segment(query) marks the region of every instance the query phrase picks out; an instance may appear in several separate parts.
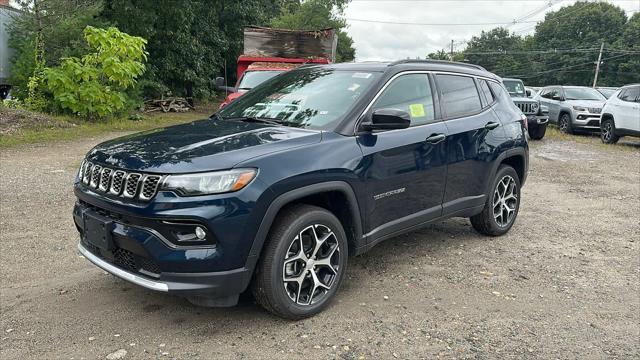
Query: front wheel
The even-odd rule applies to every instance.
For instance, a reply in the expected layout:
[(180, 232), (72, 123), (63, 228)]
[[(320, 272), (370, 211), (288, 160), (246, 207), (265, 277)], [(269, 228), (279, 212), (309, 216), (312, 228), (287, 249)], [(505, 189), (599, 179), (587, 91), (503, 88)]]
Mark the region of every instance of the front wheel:
[(618, 142), (619, 138), (615, 133), (615, 124), (613, 119), (604, 119), (601, 124), (601, 139), (603, 143), (608, 144), (614, 144)]
[(534, 140), (541, 140), (544, 136), (546, 132), (547, 124), (539, 124), (541, 125), (531, 126), (529, 128), (529, 136)]
[(563, 113), (560, 117), (558, 124), (560, 131), (567, 134), (573, 134), (573, 130), (571, 120), (571, 116), (567, 113)]
[(319, 207), (301, 204), (286, 208), (277, 218), (271, 230), (256, 272), (252, 288), (255, 300), (267, 310), (280, 317), (295, 320), (313, 316), (325, 308), (339, 287), (346, 270), (348, 251), (346, 234), (339, 220), (331, 212)]
[(491, 196), (489, 196), (481, 213), (470, 218), (471, 223), (475, 230), (484, 235), (497, 236), (505, 234), (512, 226), (518, 214), (520, 202), (520, 180), (517, 173), (511, 166), (505, 165), (501, 165), (497, 172), (496, 176), (493, 183)]

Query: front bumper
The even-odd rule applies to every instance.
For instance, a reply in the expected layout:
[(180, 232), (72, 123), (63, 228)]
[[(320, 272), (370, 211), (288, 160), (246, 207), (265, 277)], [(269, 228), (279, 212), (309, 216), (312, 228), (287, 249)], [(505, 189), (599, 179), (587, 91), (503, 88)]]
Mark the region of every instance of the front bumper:
[(527, 118), (528, 124), (534, 126), (547, 124), (549, 120), (549, 116), (535, 115), (530, 114), (525, 116), (527, 116)]
[(251, 274), (249, 270), (245, 268), (228, 271), (208, 273), (161, 273), (156, 280), (123, 269), (104, 259), (93, 253), (81, 242), (78, 245), (78, 252), (95, 265), (117, 277), (148, 289), (187, 297), (224, 298), (231, 297), (240, 293), (244, 290), (250, 279)]
[(599, 130), (600, 128), (601, 114), (597, 114), (586, 112), (577, 112), (573, 114), (573, 126), (579, 128), (594, 130)]

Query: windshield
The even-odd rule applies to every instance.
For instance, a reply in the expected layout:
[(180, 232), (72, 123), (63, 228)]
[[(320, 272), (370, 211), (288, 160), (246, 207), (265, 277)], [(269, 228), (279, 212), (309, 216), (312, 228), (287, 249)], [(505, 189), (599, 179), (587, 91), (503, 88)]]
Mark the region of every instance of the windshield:
[(564, 88), (565, 96), (566, 100), (606, 100), (602, 94), (596, 90), (592, 88)]
[(518, 80), (504, 80), (503, 82), (508, 91), (511, 96), (526, 97), (525, 90), (525, 88), (523, 82)]
[(360, 97), (375, 81), (381, 73), (336, 70), (323, 67), (311, 67), (292, 70), (265, 82), (236, 100), (220, 111), (219, 115), (223, 118), (258, 118), (276, 120), (288, 126), (317, 129), (330, 129), (353, 105)]
[(247, 71), (244, 73), (238, 86), (238, 90), (249, 90), (255, 87), (265, 81), (285, 71), (281, 70), (272, 70), (268, 71)]
[(604, 95), (607, 99), (611, 97), (617, 90), (618, 89), (598, 89), (599, 92)]

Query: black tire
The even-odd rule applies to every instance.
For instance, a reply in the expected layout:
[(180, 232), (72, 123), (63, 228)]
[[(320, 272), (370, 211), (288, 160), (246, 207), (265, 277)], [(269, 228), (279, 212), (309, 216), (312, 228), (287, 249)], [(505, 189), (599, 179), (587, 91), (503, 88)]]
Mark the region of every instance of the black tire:
[(558, 126), (561, 132), (568, 134), (573, 134), (574, 132), (571, 120), (571, 115), (567, 113), (562, 113), (558, 121)]
[(544, 136), (546, 132), (547, 124), (541, 124), (543, 125), (538, 125), (529, 128), (529, 136), (534, 140), (541, 140)]
[(615, 134), (616, 129), (615, 128), (615, 123), (612, 118), (608, 118), (604, 120), (600, 123), (601, 131), (601, 139), (603, 143), (608, 144), (613, 144), (617, 143), (620, 137)]
[[(276, 315), (287, 319), (296, 320), (306, 318), (314, 315), (324, 310), (338, 289), (346, 271), (348, 251), (348, 245), (345, 232), (339, 220), (331, 213), (325, 209), (311, 205), (299, 204), (284, 209), (278, 216), (271, 229), (253, 280), (252, 287), (253, 294), (257, 302), (268, 311)], [(331, 244), (328, 252), (334, 254), (327, 257), (336, 261), (337, 270), (330, 263), (329, 268), (320, 265), (317, 270), (308, 270), (309, 265), (303, 260), (295, 264), (299, 274), (291, 277), (304, 277), (300, 286), (294, 281), (286, 283), (283, 279), (289, 268), (285, 266), (285, 259), (297, 242), (297, 236), (310, 227), (314, 229), (328, 229), (336, 236), (330, 240), (339, 246), (335, 252), (331, 252)], [(321, 277), (326, 280), (326, 274), (332, 279), (323, 285), (330, 284), (330, 289), (318, 288), (319, 301), (313, 303), (315, 291), (308, 290), (314, 282), (311, 271), (314, 271), (317, 277), (318, 271), (327, 273)], [(302, 299), (302, 291), (297, 290), (298, 286), (306, 290), (307, 297)], [(301, 245), (306, 258), (311, 254), (305, 246)], [(287, 286), (293, 286), (297, 289), (291, 295)], [(300, 299), (308, 300), (310, 304), (299, 304)], [(294, 258), (302, 254), (298, 249), (297, 255), (287, 257)], [(321, 249), (318, 253), (318, 257), (316, 261), (320, 261), (320, 253)], [(335, 269), (329, 273), (329, 269)]]
[[(516, 172), (511, 166), (505, 165), (501, 165), (498, 170), (492, 184), (491, 190), (484, 207), (481, 213), (470, 218), (473, 228), (480, 233), (485, 235), (494, 236), (502, 235), (509, 231), (516, 219), (518, 214), (520, 202), (520, 180)], [(500, 183), (504, 181), (508, 177), (514, 180), (515, 203), (510, 203), (514, 208), (512, 218), (507, 214), (507, 219), (503, 219), (504, 213), (500, 206), (501, 219), (508, 220), (502, 224), (498, 223), (496, 216), (494, 214), (494, 204), (496, 200), (497, 193), (497, 189)]]

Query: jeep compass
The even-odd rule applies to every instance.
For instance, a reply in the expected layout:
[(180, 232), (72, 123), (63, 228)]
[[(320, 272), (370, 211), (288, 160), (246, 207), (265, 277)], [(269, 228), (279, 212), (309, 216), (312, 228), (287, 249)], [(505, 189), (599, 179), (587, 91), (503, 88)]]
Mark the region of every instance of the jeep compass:
[(152, 290), (178, 295), (201, 306), (233, 306), (241, 293), (250, 290), (259, 304), (278, 316), (297, 320), (318, 313), (328, 305), (346, 276), (348, 257), (361, 254), (384, 240), (449, 217), (468, 217), (478, 233), (494, 236), (506, 233), (516, 221), (528, 166), (526, 116), (514, 105), (500, 78), (475, 65), (448, 62), (407, 60), (391, 63), (314, 65), (304, 66), (269, 79), (207, 119), (132, 135), (101, 143), (86, 154), (74, 184), (77, 201), (72, 215), (80, 235), (79, 252), (93, 264), (120, 278)]

